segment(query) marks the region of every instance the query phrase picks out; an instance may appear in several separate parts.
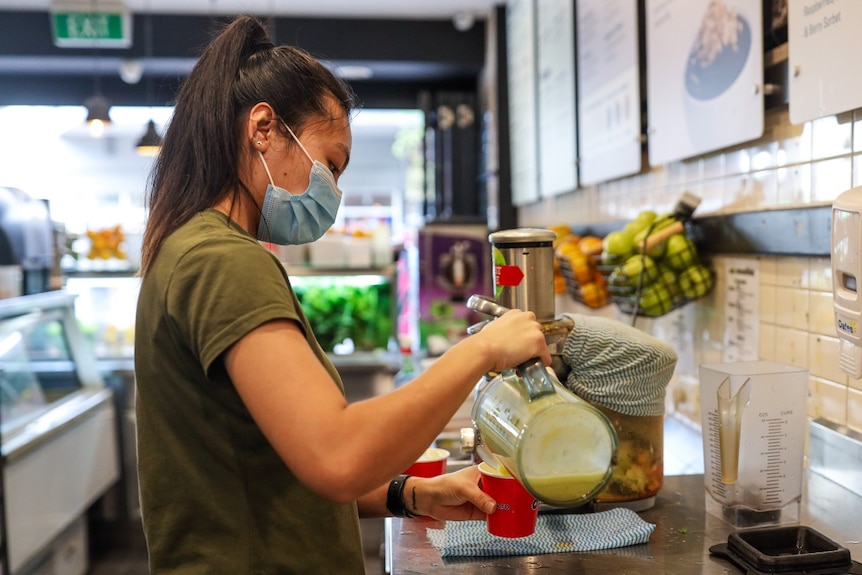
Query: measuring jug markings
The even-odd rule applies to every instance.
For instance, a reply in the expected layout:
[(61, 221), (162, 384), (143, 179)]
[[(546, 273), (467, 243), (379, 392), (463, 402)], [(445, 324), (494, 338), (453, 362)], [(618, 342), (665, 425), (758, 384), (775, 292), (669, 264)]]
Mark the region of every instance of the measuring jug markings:
[(785, 430), (790, 421), (784, 417), (780, 417), (762, 420), (767, 424), (767, 434), (763, 436), (766, 442), (766, 450), (760, 453), (765, 456), (767, 465), (761, 472), (766, 475), (767, 479), (762, 490), (764, 504), (780, 504), (785, 490), (781, 480), (788, 478), (782, 467), (788, 463), (786, 456), (788, 450), (783, 441), (788, 436)]
[(728, 495), (726, 485), (721, 479), (720, 473), (715, 472), (721, 470), (721, 460), (719, 430), (719, 416), (717, 412), (710, 412), (708, 415), (708, 432), (712, 438), (709, 444), (709, 468), (713, 471), (711, 485), (715, 497), (720, 500), (725, 500)]
[[(717, 500), (738, 504), (744, 504), (753, 498), (758, 507), (777, 508), (800, 499), (801, 494), (786, 501), (787, 495), (795, 491), (793, 483), (796, 479), (795, 475), (789, 475), (783, 470), (790, 461), (787, 456), (791, 449), (784, 443), (787, 438), (786, 427), (790, 422), (785, 417), (773, 418), (766, 418), (760, 421), (767, 424), (767, 433), (760, 435), (759, 440), (766, 447), (756, 451), (762, 464), (755, 468), (764, 479), (762, 484), (740, 489), (730, 482), (725, 482), (721, 474), (721, 451), (715, 446), (720, 438), (718, 421), (719, 415), (711, 412), (708, 417), (710, 432), (713, 439), (710, 449), (709, 457), (712, 468), (712, 478), (709, 489)], [(791, 481), (790, 486), (786, 485), (787, 481)]]

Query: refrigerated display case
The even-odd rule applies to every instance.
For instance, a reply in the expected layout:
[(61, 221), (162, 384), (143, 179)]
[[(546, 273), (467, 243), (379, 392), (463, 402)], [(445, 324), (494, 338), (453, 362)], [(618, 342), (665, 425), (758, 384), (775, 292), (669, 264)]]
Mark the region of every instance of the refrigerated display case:
[(5, 490), (3, 477), (4, 473), (4, 460), (0, 455), (0, 575), (9, 575), (9, 567), (8, 550), (6, 534), (7, 529), (6, 526), (5, 498)]
[(136, 425), (134, 406), (135, 381), (134, 366), (134, 336), (137, 301), (141, 279), (130, 272), (76, 271), (67, 273), (64, 290), (75, 295), (75, 313), (83, 337), (91, 347), (95, 356), (96, 368), (106, 385), (113, 392), (114, 406), (118, 416), (118, 437), (121, 468), (119, 481), (103, 498), (105, 503), (96, 520), (91, 521), (94, 539), (105, 540), (105, 545), (123, 545), (136, 536), (140, 519), (140, 508), (138, 499), (137, 460), (135, 441)]
[[(86, 569), (86, 535), (82, 518), (89, 507), (116, 482), (119, 476), (116, 419), (112, 393), (99, 374), (92, 350), (79, 329), (74, 310), (74, 295), (60, 290), (0, 300), (0, 447), (3, 463), (3, 500), (5, 531), (4, 544), (10, 575), (30, 575), (51, 564), (70, 573), (84, 573)], [(71, 554), (58, 552), (58, 546), (77, 551)]]
[(400, 357), (395, 340), (395, 328), (398, 311), (395, 265), (376, 268), (328, 268), (286, 265), (286, 269), (292, 285), (321, 345), (342, 377), (348, 402), (376, 396), (394, 389), (394, 376), (400, 365)]
[[(395, 287), (395, 265), (367, 268), (325, 268), (303, 265), (284, 264), (290, 281), (315, 331), (316, 338), (327, 353), (339, 355), (387, 350), (394, 335), (397, 310)], [(129, 274), (75, 273), (66, 278), (65, 291), (76, 295), (75, 312), (85, 339), (92, 345), (100, 367), (121, 366), (123, 360), (132, 360), (134, 352), (134, 325), (140, 278)]]
[(395, 302), (394, 267), (359, 269), (332, 269), (296, 266), (287, 266), (287, 271), (292, 285), (323, 349), (329, 353), (371, 352), (388, 349), (393, 336), (396, 316)]
[(75, 312), (82, 332), (85, 338), (92, 346), (98, 361), (132, 359), (134, 352), (134, 330), (137, 301), (141, 278), (129, 273), (83, 272), (67, 274), (64, 289), (68, 292), (76, 295)]

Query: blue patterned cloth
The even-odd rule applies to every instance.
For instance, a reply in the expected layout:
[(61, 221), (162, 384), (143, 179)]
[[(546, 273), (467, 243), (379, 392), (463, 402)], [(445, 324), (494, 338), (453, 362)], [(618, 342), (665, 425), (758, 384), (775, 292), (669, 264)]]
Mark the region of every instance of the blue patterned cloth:
[(447, 521), (444, 529), (427, 528), (427, 534), (429, 540), (442, 557), (535, 555), (539, 554), (592, 551), (615, 548), (647, 543), (656, 526), (643, 520), (633, 511), (625, 508), (616, 508), (607, 511), (583, 514), (539, 514), (535, 532), (529, 536), (518, 538), (498, 537), (487, 532), (485, 521)]

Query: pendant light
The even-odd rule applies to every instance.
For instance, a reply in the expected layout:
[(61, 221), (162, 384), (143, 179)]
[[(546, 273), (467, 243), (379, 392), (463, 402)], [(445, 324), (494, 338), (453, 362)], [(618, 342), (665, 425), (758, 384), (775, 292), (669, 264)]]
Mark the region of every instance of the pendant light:
[[(94, 75), (94, 94), (85, 100), (84, 105), (87, 112), (86, 122), (93, 137), (99, 138), (103, 136), (107, 125), (111, 123), (109, 112), (111, 105), (109, 100), (102, 94), (99, 74), (97, 69)], [(98, 68), (98, 54), (96, 57), (96, 68)]]
[(137, 141), (136, 149), (138, 154), (144, 156), (153, 156), (157, 155), (161, 147), (162, 139), (158, 133), (154, 122), (151, 118), (148, 122), (146, 131), (142, 137)]
[(86, 121), (89, 126), (91, 135), (95, 137), (100, 137), (104, 135), (106, 125), (111, 122), (109, 114), (110, 102), (97, 90), (94, 95), (86, 99), (84, 104), (87, 111), (87, 116)]
[[(162, 139), (157, 131), (155, 123), (151, 116), (147, 124), (146, 131), (136, 144), (136, 150), (139, 155), (146, 156), (153, 156), (157, 155), (161, 147)], [(147, 5), (145, 23), (145, 61), (149, 64), (152, 60), (152, 25), (151, 16)], [(152, 76), (145, 74), (145, 78), (147, 94), (147, 103), (152, 105), (154, 99), (153, 96)]]
[[(94, 40), (93, 47), (93, 52), (94, 72), (93, 76), (94, 84), (94, 94), (85, 100), (84, 105), (87, 112), (86, 122), (89, 127), (90, 134), (96, 138), (100, 138), (104, 135), (106, 126), (111, 122), (109, 114), (110, 106), (110, 102), (102, 93), (101, 88), (100, 65), (100, 54), (98, 44), (98, 40)], [(91, 12), (95, 13), (97, 10), (97, 0), (93, 0), (92, 5)]]

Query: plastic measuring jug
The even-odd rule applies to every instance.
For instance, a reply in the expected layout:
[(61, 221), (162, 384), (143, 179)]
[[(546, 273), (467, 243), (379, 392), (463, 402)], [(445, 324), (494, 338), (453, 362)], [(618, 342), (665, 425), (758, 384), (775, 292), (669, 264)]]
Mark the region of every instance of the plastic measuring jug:
[[(475, 450), (483, 460), (491, 465), (504, 468), (520, 482), (537, 499), (552, 506), (567, 507), (577, 506), (590, 501), (607, 483), (611, 478), (618, 448), (618, 438), (610, 420), (600, 410), (563, 387), (538, 359), (520, 366), (486, 378), (480, 383), (471, 413), (474, 428), (462, 430), (462, 448), (466, 451)], [(472, 296), (468, 301), (468, 307), (493, 315), (500, 315), (508, 309), (480, 296)]]
[(737, 527), (798, 522), (802, 493), (803, 463), (807, 416), (808, 372), (804, 369), (774, 362), (754, 361), (700, 365), (700, 374), (706, 511)]

